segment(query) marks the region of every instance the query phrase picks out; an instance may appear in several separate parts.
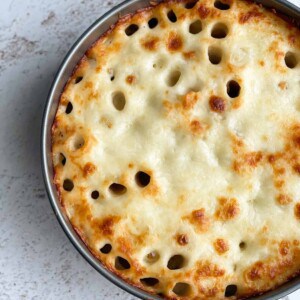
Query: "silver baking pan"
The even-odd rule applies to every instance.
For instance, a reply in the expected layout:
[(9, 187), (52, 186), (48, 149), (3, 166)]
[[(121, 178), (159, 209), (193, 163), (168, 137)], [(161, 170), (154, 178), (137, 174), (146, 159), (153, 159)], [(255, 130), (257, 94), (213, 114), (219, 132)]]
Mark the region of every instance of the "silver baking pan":
[[(82, 256), (102, 275), (116, 285), (135, 296), (144, 299), (162, 299), (149, 294), (141, 290), (130, 285), (108, 270), (91, 254), (74, 230), (63, 210), (56, 191), (56, 188), (53, 183), (53, 169), (51, 155), (51, 129), (56, 112), (60, 96), (64, 87), (80, 59), (82, 58), (88, 48), (113, 24), (117, 21), (120, 17), (146, 7), (150, 5), (149, 0), (126, 0), (106, 13), (87, 29), (70, 50), (63, 61), (57, 73), (51, 88), (47, 101), (43, 117), (41, 143), (42, 159), (42, 167), (45, 184), (50, 201), (56, 216), (61, 226), (72, 243)], [(262, 0), (258, 2), (263, 5), (291, 18), (300, 26), (300, 8), (284, 0)], [(281, 298), (291, 293), (300, 288), (300, 276), (277, 288), (277, 289), (252, 298), (256, 300), (277, 299)]]

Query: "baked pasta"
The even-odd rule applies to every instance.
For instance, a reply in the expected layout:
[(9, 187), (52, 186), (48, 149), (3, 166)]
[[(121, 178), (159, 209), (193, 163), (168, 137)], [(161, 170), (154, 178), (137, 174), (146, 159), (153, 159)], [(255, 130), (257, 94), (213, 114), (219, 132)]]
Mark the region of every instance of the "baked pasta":
[(131, 15), (124, 16), (93, 44), (78, 64), (62, 93), (52, 130), (52, 150), (55, 175), (54, 180), (62, 206), (73, 227), (92, 253), (107, 268), (129, 283), (163, 299), (239, 299), (257, 295), (281, 285), (297, 275), (300, 269), (300, 32), (293, 22), (252, 2), (239, 0), (212, 0), (190, 1), (155, 2)]

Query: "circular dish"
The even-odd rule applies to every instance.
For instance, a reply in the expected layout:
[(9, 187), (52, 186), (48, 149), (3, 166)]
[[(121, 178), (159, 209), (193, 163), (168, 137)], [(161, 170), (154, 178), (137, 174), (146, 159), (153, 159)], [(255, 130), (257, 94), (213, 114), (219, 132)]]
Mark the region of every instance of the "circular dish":
[[(67, 55), (58, 72), (55, 79), (49, 95), (44, 114), (42, 133), (42, 160), (43, 172), (46, 185), (51, 204), (62, 227), (72, 243), (88, 262), (98, 271), (104, 276), (118, 286), (130, 293), (142, 299), (160, 299), (130, 285), (111, 272), (104, 268), (100, 261), (95, 258), (78, 236), (65, 214), (57, 194), (56, 188), (53, 183), (53, 170), (51, 152), (51, 129), (57, 108), (60, 95), (66, 83), (80, 59), (91, 45), (113, 24), (119, 19), (119, 16), (134, 12), (139, 9), (149, 6), (149, 2), (141, 0), (135, 0), (131, 1), (126, 1), (117, 6), (97, 20), (78, 40)], [(300, 279), (296, 278), (274, 290), (250, 299), (277, 299), (290, 293), (299, 288), (300, 284)]]

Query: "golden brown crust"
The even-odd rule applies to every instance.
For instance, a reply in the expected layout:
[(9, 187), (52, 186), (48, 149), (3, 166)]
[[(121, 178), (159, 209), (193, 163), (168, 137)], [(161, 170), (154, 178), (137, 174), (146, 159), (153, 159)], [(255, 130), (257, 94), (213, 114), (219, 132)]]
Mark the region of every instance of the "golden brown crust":
[(229, 249), (229, 247), (227, 243), (224, 239), (219, 239), (221, 238), (217, 239), (216, 239), (214, 243), (214, 247), (216, 252), (220, 255), (221, 255), (228, 251)]
[(201, 208), (201, 209), (193, 211), (190, 215), (183, 218), (189, 220), (190, 223), (194, 225), (196, 231), (200, 232), (204, 232), (208, 230), (210, 225), (210, 220), (208, 216), (207, 216), (204, 208)]
[(212, 111), (219, 113), (221, 113), (225, 111), (226, 109), (226, 104), (225, 100), (219, 97), (215, 96), (211, 96), (209, 102), (210, 107)]
[(215, 214), (217, 219), (224, 221), (229, 220), (234, 218), (238, 215), (240, 210), (239, 208), (237, 199), (233, 198), (227, 199), (229, 198), (224, 197), (220, 197), (218, 200), (219, 204), (217, 208), (216, 214)]
[[(54, 180), (62, 205), (75, 230), (93, 254), (110, 270), (131, 284), (152, 294), (163, 294), (165, 299), (224, 299), (227, 285), (237, 285), (231, 299), (242, 299), (273, 289), (297, 275), (300, 268), (299, 227), (300, 213), (299, 193), (300, 155), (299, 85), (296, 79), (300, 69), (300, 34), (294, 24), (258, 5), (240, 0), (212, 1), (173, 0), (161, 2), (123, 17), (94, 43), (76, 67), (63, 92), (52, 129)], [(277, 222), (286, 219), (290, 222)]]
[(184, 246), (188, 244), (189, 240), (188, 241), (188, 236), (185, 234), (179, 234), (181, 235), (177, 235), (176, 238), (178, 244), (182, 246)]

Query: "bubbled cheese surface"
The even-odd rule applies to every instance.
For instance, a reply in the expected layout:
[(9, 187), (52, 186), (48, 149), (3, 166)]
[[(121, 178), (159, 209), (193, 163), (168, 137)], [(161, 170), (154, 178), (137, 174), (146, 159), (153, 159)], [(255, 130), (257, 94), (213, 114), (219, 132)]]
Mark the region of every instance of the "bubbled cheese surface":
[(300, 32), (292, 23), (284, 21), (274, 13), (252, 3), (238, 0), (224, 1), (203, 0), (198, 2), (178, 1), (156, 4), (131, 16), (125, 16), (92, 46), (80, 62), (62, 94), (52, 132), (53, 147), (54, 179), (65, 212), (77, 232), (93, 254), (108, 268), (131, 284), (167, 299), (239, 299), (273, 289), (297, 275), (300, 269)]

